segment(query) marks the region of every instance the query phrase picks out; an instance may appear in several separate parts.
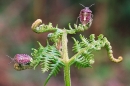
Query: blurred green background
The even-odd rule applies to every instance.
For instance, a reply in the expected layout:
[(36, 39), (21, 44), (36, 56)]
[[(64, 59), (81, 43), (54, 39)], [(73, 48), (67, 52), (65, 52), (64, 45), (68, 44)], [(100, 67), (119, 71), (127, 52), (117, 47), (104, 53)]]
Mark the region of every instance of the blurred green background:
[[(92, 4), (96, 4), (90, 8), (94, 14), (92, 26), (87, 31), (79, 33), (76, 35), (68, 35), (69, 41), (69, 45), (70, 57), (72, 54), (71, 48), (73, 45), (73, 40), (70, 38), (73, 36), (79, 39), (79, 34), (84, 34), (86, 38), (93, 33), (97, 36), (100, 34), (104, 34), (108, 39), (110, 41), (113, 48), (115, 58), (121, 55), (124, 59), (123, 62), (117, 64), (110, 61), (104, 48), (100, 51), (94, 52), (95, 64), (93, 64), (93, 68), (89, 68), (83, 69), (85, 68), (78, 69), (74, 66), (71, 67), (71, 72), (72, 86), (130, 86), (130, 29), (130, 0), (0, 0), (0, 86), (43, 86), (44, 81), (48, 74), (49, 73), (42, 73), (39, 67), (35, 70), (30, 70), (18, 71), (14, 70), (13, 65), (14, 63), (9, 64), (12, 60), (5, 55), (12, 57), (16, 56), (14, 54), (23, 53), (29, 54), (32, 52), (31, 48), (38, 48), (38, 45), (36, 41), (40, 41), (45, 47), (48, 32), (43, 34), (38, 34), (34, 33), (31, 29), (31, 25), (35, 20), (39, 18), (43, 20), (43, 23), (48, 24), (48, 22), (52, 22), (55, 27), (56, 23), (61, 28), (68, 27), (68, 23), (75, 24), (76, 20), (79, 15), (80, 10), (85, 8), (78, 4), (80, 3), (85, 6), (89, 6)], [(63, 71), (61, 70), (59, 74), (55, 78), (55, 76), (52, 77), (47, 85), (48, 86), (64, 86), (63, 77)]]

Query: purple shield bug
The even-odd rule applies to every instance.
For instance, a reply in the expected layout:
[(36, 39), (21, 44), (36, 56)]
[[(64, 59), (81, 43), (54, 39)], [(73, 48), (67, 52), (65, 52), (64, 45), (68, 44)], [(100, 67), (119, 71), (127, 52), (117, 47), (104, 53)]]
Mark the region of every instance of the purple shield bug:
[(87, 7), (83, 6), (85, 5), (79, 4), (81, 5), (85, 8), (81, 10), (78, 18), (79, 18), (81, 23), (84, 25), (89, 24), (87, 23), (91, 24), (89, 25), (90, 27), (92, 22), (93, 18), (92, 20), (93, 15), (91, 10), (89, 9), (92, 5), (94, 5), (93, 3), (91, 6)]
[[(27, 54), (16, 54), (14, 57), (14, 58), (12, 58), (10, 57), (14, 62), (20, 64), (20, 65), (25, 65), (29, 63), (32, 61), (32, 58), (28, 55)], [(9, 57), (9, 56), (8, 57)], [(10, 63), (11, 63), (11, 62)]]
[(14, 61), (18, 63), (19, 64), (26, 65), (26, 64), (31, 62), (32, 60), (32, 59), (29, 55), (25, 54), (16, 54), (14, 57)]

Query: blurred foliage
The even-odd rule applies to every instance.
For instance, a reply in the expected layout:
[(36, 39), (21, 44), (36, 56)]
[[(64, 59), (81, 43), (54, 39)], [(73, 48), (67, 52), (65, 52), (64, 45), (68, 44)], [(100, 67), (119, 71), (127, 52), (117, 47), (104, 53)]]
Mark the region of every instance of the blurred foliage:
[[(8, 64), (11, 60), (5, 55), (8, 55), (12, 57), (16, 54), (19, 53), (25, 53), (29, 54), (32, 52), (31, 49), (33, 47), (38, 47), (36, 41), (40, 41), (43, 45), (47, 44), (43, 41), (46, 40), (47, 33), (45, 34), (37, 35), (31, 31), (31, 25), (36, 19), (40, 18), (42, 19), (44, 23), (48, 24), (48, 22), (53, 22), (54, 26), (58, 23), (59, 27), (68, 27), (68, 23), (75, 23), (80, 11), (83, 7), (79, 5), (79, 3), (83, 4), (85, 6), (89, 6), (94, 3), (96, 4), (90, 8), (93, 12), (94, 15), (93, 20), (94, 18), (91, 28), (86, 32), (81, 33), (83, 34), (87, 37), (92, 33), (97, 34), (95, 35), (103, 34), (106, 36), (111, 43), (113, 47), (114, 53), (116, 57), (120, 55), (124, 56), (124, 60), (122, 63), (116, 64), (112, 63), (107, 59), (106, 58), (106, 51), (105, 53), (103, 49), (102, 52), (96, 53), (97, 60), (93, 68), (85, 69), (86, 70), (83, 69), (80, 71), (74, 68), (71, 72), (72, 74), (72, 85), (75, 86), (129, 86), (130, 84), (130, 78), (128, 77), (130, 73), (130, 67), (129, 69), (130, 62), (130, 58), (129, 60), (130, 54), (129, 55), (130, 47), (130, 23), (129, 25), (130, 19), (130, 0), (74, 0), (38, 0), (0, 0), (0, 55), (0, 76), (2, 77), (0, 80), (0, 86), (42, 86), (40, 85), (44, 83), (42, 81), (46, 75), (42, 75), (39, 71), (33, 71), (31, 70), (18, 72), (13, 69), (13, 64), (12, 62), (9, 66)], [(63, 86), (63, 85), (62, 81), (63, 77), (62, 71), (60, 75), (57, 79), (51, 79), (50, 84), (47, 85), (49, 86)], [(70, 45), (68, 46), (73, 46), (73, 41), (69, 39)], [(67, 37), (71, 38), (71, 34)], [(78, 34), (73, 36), (78, 37)], [(22, 77), (24, 75), (27, 77)], [(70, 50), (70, 54), (71, 56), (71, 52)], [(102, 79), (102, 81), (99, 80)], [(107, 77), (105, 78), (102, 77)]]

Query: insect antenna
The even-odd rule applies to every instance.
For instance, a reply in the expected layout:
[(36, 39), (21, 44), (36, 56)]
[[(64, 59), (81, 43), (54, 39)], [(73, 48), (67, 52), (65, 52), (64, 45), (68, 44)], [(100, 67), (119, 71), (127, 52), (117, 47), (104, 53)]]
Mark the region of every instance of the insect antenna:
[(93, 4), (89, 6), (89, 8), (93, 6), (94, 5), (96, 4)]
[(83, 4), (79, 3), (79, 4), (85, 8), (85, 6)]
[(9, 57), (12, 61), (7, 64), (10, 64), (15, 61), (14, 60), (14, 59), (7, 55), (5, 56)]

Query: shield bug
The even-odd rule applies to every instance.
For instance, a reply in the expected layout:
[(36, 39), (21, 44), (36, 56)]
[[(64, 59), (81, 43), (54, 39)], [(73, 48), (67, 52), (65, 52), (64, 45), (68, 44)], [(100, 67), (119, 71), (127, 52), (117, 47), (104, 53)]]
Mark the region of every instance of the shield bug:
[(14, 57), (14, 61), (18, 63), (19, 64), (26, 65), (26, 64), (31, 62), (32, 60), (32, 59), (29, 55), (25, 54), (16, 54)]
[[(17, 54), (14, 56), (14, 58), (12, 58), (10, 57), (12, 59), (12, 61), (14, 61), (16, 63), (20, 64), (20, 65), (25, 65), (29, 63), (32, 61), (32, 58), (28, 55), (27, 54)], [(8, 57), (9, 57), (9, 56)], [(10, 63), (11, 63), (11, 62)]]
[(79, 18), (81, 23), (84, 25), (89, 24), (87, 23), (91, 24), (89, 25), (90, 27), (92, 22), (93, 18), (92, 20), (93, 15), (91, 10), (89, 9), (92, 5), (94, 5), (93, 3), (91, 6), (87, 7), (83, 6), (85, 5), (79, 4), (81, 5), (85, 8), (81, 10), (78, 18)]

